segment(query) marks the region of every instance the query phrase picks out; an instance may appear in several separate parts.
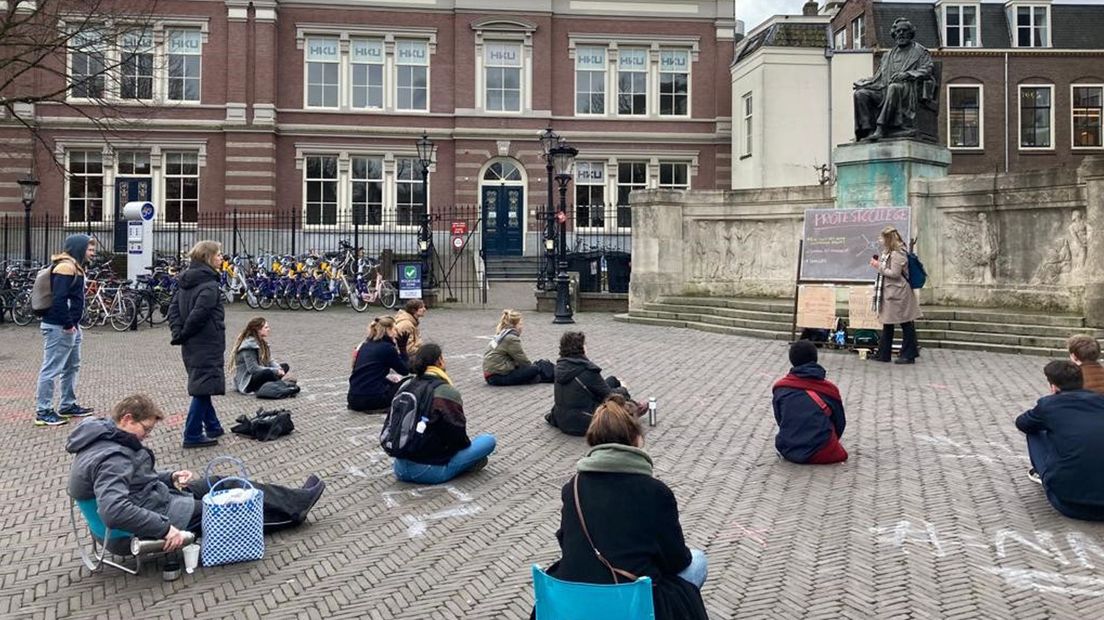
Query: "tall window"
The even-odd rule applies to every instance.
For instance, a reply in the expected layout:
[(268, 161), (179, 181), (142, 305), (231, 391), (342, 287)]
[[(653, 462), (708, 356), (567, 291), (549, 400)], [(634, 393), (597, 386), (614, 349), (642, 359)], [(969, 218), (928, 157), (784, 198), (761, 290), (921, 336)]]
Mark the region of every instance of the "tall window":
[(306, 221), (308, 225), (337, 224), (338, 198), (338, 187), (337, 156), (324, 156), (305, 156), (306, 172), (305, 180), (306, 188)]
[(629, 195), (631, 191), (646, 188), (647, 184), (647, 164), (643, 162), (618, 162), (616, 226), (620, 228), (626, 228), (631, 227), (631, 209), (629, 205)]
[(601, 47), (581, 46), (576, 50), (576, 114), (594, 114), (599, 115), (605, 113), (606, 49)]
[(865, 18), (863, 14), (851, 21), (852, 35), (852, 48), (856, 49), (860, 49), (864, 47), (865, 23)]
[(743, 156), (749, 156), (752, 154), (753, 138), (753, 97), (751, 93), (747, 93), (742, 98), (742, 105), (743, 121), (742, 125), (743, 135)]
[(194, 152), (165, 152), (165, 208), (164, 221), (169, 222), (195, 223), (198, 219), (199, 173), (198, 166), (198, 155)]
[(105, 47), (100, 33), (92, 29), (74, 34), (71, 38), (69, 43), (70, 59), (70, 96), (76, 98), (103, 98), (105, 90)]
[(69, 177), (67, 202), (68, 222), (76, 222), (103, 221), (103, 174), (102, 155), (100, 151), (70, 151), (68, 171)]
[(659, 166), (659, 187), (666, 189), (675, 189), (684, 190), (689, 189), (689, 164), (685, 162), (661, 162)]
[(835, 49), (846, 49), (847, 45), (847, 33), (846, 28), (841, 28), (834, 33), (833, 41)]
[(354, 39), (350, 43), (350, 54), (352, 89), (352, 97), (351, 108), (367, 108), (382, 109), (384, 104), (383, 90), (384, 86), (383, 75), (385, 61), (383, 41), (373, 40)]
[(382, 225), (383, 199), (383, 157), (355, 157), (351, 158), (352, 207), (354, 223), (362, 225)]
[(429, 55), (427, 42), (422, 41), (398, 41), (396, 45), (397, 85), (397, 109), (402, 110), (428, 111), (428, 59)]
[(647, 98), (648, 52), (644, 49), (620, 49), (618, 63), (618, 115), (647, 115)]
[(153, 44), (151, 34), (147, 31), (137, 31), (124, 34), (120, 43), (120, 99), (153, 99)]
[(576, 162), (575, 171), (575, 199), (575, 228), (604, 228), (605, 188), (604, 162)]
[(1102, 109), (1104, 102), (1104, 86), (1085, 86), (1073, 85), (1072, 93), (1073, 147), (1091, 148), (1104, 146), (1102, 142)]
[(1020, 86), (1020, 148), (1052, 148), (1052, 86)]
[(167, 99), (171, 101), (200, 101), (202, 34), (199, 30), (169, 30), (167, 38)]
[(521, 45), (516, 43), (486, 43), (484, 46), (485, 92), (486, 110), (491, 111), (521, 111), (522, 89), (521, 81), (522, 55)]
[(660, 116), (686, 116), (688, 112), (689, 78), (690, 55), (688, 50), (660, 50)]
[(397, 163), (396, 185), (397, 205), (397, 225), (420, 225), (426, 212), (425, 195), (423, 188), (420, 163), (415, 158), (398, 158)]
[(945, 31), (945, 45), (949, 47), (974, 47), (979, 46), (977, 5), (949, 5), (944, 7)]
[(1022, 47), (1049, 47), (1048, 24), (1049, 8), (1045, 6), (1018, 6), (1016, 10), (1016, 45)]
[(337, 38), (310, 37), (306, 42), (307, 76), (307, 107), (337, 108), (339, 104), (339, 78), (340, 66), (339, 43)]
[(950, 85), (948, 89), (948, 121), (949, 125), (948, 138), (948, 146), (954, 148), (977, 148), (981, 146), (981, 86), (968, 86)]

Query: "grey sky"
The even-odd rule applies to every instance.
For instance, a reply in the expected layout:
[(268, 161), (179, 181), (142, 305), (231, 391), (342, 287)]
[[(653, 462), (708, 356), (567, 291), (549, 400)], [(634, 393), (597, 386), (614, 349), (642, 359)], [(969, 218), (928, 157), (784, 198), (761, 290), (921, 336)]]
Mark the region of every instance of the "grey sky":
[[(735, 0), (735, 10), (736, 18), (744, 22), (746, 31), (749, 32), (774, 14), (800, 14), (801, 8), (806, 0)], [(1054, 4), (1083, 4), (1104, 5), (1104, 0), (1055, 0)], [(926, 2), (931, 3), (932, 0), (895, 0), (907, 2)], [(985, 2), (1002, 3), (1006, 0), (981, 0)], [(819, 0), (822, 5), (823, 0)]]

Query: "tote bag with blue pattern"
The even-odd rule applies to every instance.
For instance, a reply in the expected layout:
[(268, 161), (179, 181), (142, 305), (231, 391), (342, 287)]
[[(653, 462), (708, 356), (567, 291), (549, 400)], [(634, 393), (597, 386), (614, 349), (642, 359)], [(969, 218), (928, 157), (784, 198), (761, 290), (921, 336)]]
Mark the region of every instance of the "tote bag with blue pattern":
[[(263, 491), (254, 487), (245, 477), (226, 477), (209, 486), (210, 490), (202, 499), (202, 565), (211, 566), (258, 560), (263, 557), (265, 548), (263, 533), (264, 520), (263, 507)], [(207, 470), (209, 480), (211, 467), (213, 460)], [(238, 461), (243, 473), (245, 467)], [(226, 487), (233, 482), (236, 486)]]

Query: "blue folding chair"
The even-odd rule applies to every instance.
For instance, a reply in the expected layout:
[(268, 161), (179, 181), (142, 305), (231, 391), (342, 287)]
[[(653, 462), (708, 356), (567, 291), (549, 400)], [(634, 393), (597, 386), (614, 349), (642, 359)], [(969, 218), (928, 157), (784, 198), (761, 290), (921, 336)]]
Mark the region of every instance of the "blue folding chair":
[(532, 568), (534, 587), (536, 620), (654, 620), (654, 607), (652, 595), (652, 580), (648, 577), (642, 577), (634, 582), (612, 585), (570, 582), (559, 580), (546, 574), (538, 565), (534, 564)]
[[(130, 546), (130, 541), (135, 537), (132, 533), (122, 530), (113, 530), (104, 523), (98, 513), (97, 499), (92, 498), (78, 500), (71, 497), (70, 508), (71, 524), (82, 560), (91, 572), (97, 572), (105, 564), (131, 574), (137, 574), (141, 567), (142, 555), (135, 555), (135, 565), (133, 569), (121, 564), (114, 562), (106, 557), (108, 551), (117, 555), (125, 555)], [(81, 541), (82, 537), (77, 527), (74, 505), (79, 509), (92, 535), (92, 551), (90, 554)]]

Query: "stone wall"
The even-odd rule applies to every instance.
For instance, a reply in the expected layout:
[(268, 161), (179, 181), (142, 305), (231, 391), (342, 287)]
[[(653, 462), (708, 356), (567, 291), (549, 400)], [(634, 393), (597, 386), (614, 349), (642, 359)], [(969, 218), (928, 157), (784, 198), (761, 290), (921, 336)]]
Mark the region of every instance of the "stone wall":
[[(908, 191), (918, 252), (930, 274), (921, 295), (924, 303), (1051, 310), (1081, 313), (1094, 325), (1104, 325), (1104, 234), (1104, 160), (1104, 156), (1087, 157), (1078, 168), (1006, 174), (956, 175), (939, 179), (914, 179)], [(804, 209), (836, 206), (831, 186), (805, 186), (759, 190), (678, 192), (657, 190), (633, 193), (633, 273), (629, 303), (632, 310), (664, 294), (792, 296)]]

